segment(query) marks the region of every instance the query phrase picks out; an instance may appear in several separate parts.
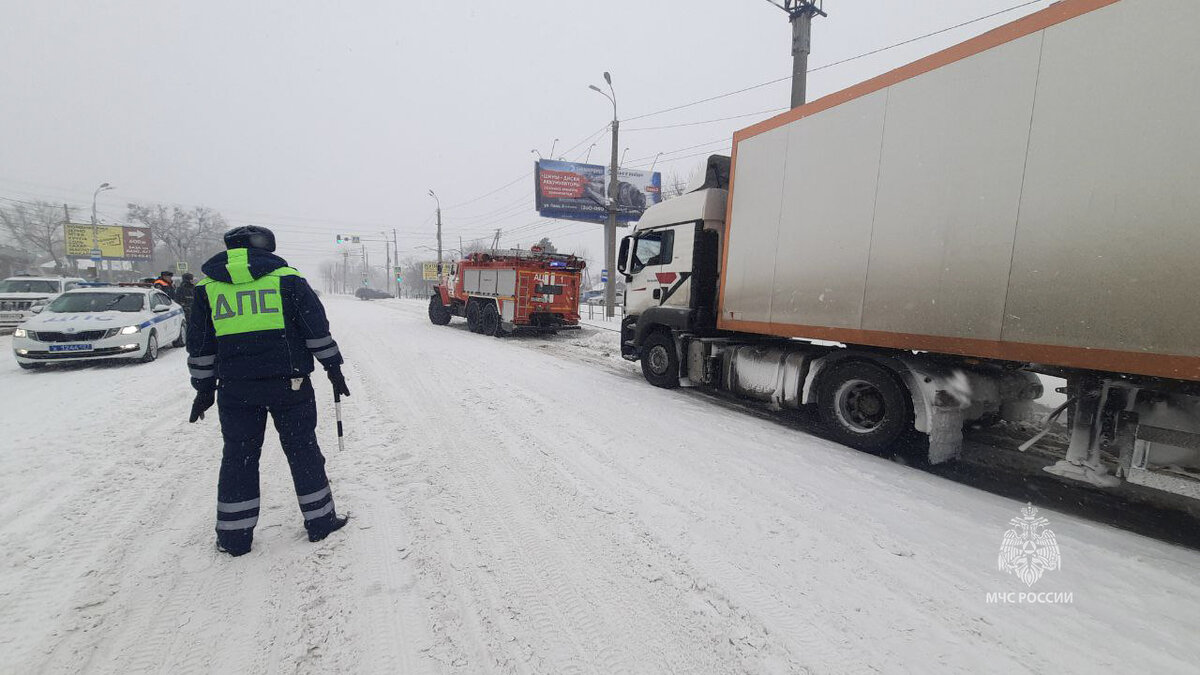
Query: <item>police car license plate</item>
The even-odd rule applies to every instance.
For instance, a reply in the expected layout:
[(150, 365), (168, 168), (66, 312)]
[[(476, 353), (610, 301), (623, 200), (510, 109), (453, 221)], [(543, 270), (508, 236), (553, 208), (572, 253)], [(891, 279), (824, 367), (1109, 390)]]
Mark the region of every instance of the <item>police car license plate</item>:
[(0, 313), (0, 321), (7, 322), (20, 322), (25, 318), (23, 314), (19, 313)]
[(53, 344), (49, 346), (49, 351), (54, 352), (71, 352), (92, 351), (93, 347), (92, 344)]

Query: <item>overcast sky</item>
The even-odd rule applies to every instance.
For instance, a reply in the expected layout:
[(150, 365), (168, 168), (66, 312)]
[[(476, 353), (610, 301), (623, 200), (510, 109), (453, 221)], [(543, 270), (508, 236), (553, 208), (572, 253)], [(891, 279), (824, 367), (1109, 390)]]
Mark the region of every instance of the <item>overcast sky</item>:
[[(586, 249), (597, 262), (603, 259), (600, 226), (539, 219), (533, 209), (532, 148), (574, 158), (606, 162), (611, 104), (588, 87), (610, 70), (617, 93), (627, 165), (647, 167), (658, 152), (665, 153), (655, 169), (687, 177), (703, 159), (698, 153), (727, 151), (732, 133), (787, 106), (790, 84), (783, 82), (677, 111), (635, 119), (631, 118), (783, 77), (790, 73), (790, 27), (783, 12), (760, 0), (522, 0), (518, 2), (344, 1), (0, 0), (0, 197), (49, 200), (89, 206), (93, 189), (106, 180), (118, 188), (100, 196), (101, 219), (119, 223), (129, 200), (212, 206), (235, 223), (264, 223), (277, 231), (281, 254), (315, 276), (317, 263), (336, 254), (335, 233), (377, 237), (398, 230), (401, 255), (427, 255), (416, 246), (434, 244), (432, 188), (442, 198), (446, 246), (504, 229), (503, 245), (529, 245), (545, 233), (563, 250)], [(816, 20), (810, 68), (827, 64), (1020, 4), (1021, 0), (825, 0), (830, 17)], [(1045, 0), (979, 23), (810, 75), (810, 99), (830, 93), (1049, 5)], [(374, 244), (371, 263), (383, 262), (383, 244)]]

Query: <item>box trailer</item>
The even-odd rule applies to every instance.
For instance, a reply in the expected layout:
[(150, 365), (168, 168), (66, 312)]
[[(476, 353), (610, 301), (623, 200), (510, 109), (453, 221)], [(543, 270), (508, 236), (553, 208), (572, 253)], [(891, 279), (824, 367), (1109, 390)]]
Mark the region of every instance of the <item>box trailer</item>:
[(1200, 498), (1200, 313), (1195, 300), (1200, 278), (1200, 88), (1193, 83), (1200, 68), (1200, 4), (1187, 0), (1065, 0), (1001, 28), (735, 133), (732, 160), (713, 158), (699, 189), (651, 208), (621, 245), (620, 266), (628, 285), (621, 349), (655, 385), (709, 385), (785, 407), (813, 404), (836, 437), (861, 449), (885, 449), (911, 428), (929, 435), (928, 460), (939, 463), (959, 454), (964, 421), (1025, 417), (1043, 390), (1038, 373), (1066, 378), (1072, 438), (1066, 457), (1047, 470), (1102, 486), (1117, 485), (1121, 478)]

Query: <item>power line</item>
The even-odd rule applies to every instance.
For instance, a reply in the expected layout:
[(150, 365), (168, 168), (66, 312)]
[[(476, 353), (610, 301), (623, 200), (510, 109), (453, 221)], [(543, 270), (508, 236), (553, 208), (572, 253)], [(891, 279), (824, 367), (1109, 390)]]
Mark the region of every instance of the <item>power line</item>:
[[(813, 73), (871, 56), (899, 47), (948, 32), (1036, 4), (1047, 0), (1032, 0), (945, 28), (934, 31), (912, 38), (824, 65), (808, 69), (807, 73)], [(632, 121), (662, 114), (725, 98), (789, 80), (792, 76), (788, 75), (783, 77), (729, 92), (670, 107), (628, 118), (624, 121)]]
[(725, 117), (699, 121), (673, 124), (656, 126), (631, 128), (622, 130), (625, 132), (634, 132), (641, 131), (658, 130), (683, 127), (696, 126), (731, 120), (754, 116), (773, 114), (789, 110), (787, 107), (783, 107)]

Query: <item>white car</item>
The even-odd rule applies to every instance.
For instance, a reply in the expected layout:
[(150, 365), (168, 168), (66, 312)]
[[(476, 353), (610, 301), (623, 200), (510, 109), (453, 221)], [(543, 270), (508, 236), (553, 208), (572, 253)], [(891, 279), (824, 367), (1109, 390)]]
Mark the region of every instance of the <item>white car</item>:
[(50, 277), (18, 276), (0, 280), (0, 331), (7, 331), (13, 329), (32, 315), (31, 308), (49, 302), (62, 293), (76, 287), (84, 279), (69, 277)]
[(183, 347), (186, 339), (185, 315), (182, 308), (161, 291), (146, 287), (104, 286), (89, 288), (79, 288), (65, 292), (14, 331), (12, 343), (15, 359), (22, 368), (33, 369), (47, 364), (102, 359), (134, 359), (144, 362), (156, 360), (161, 346)]

